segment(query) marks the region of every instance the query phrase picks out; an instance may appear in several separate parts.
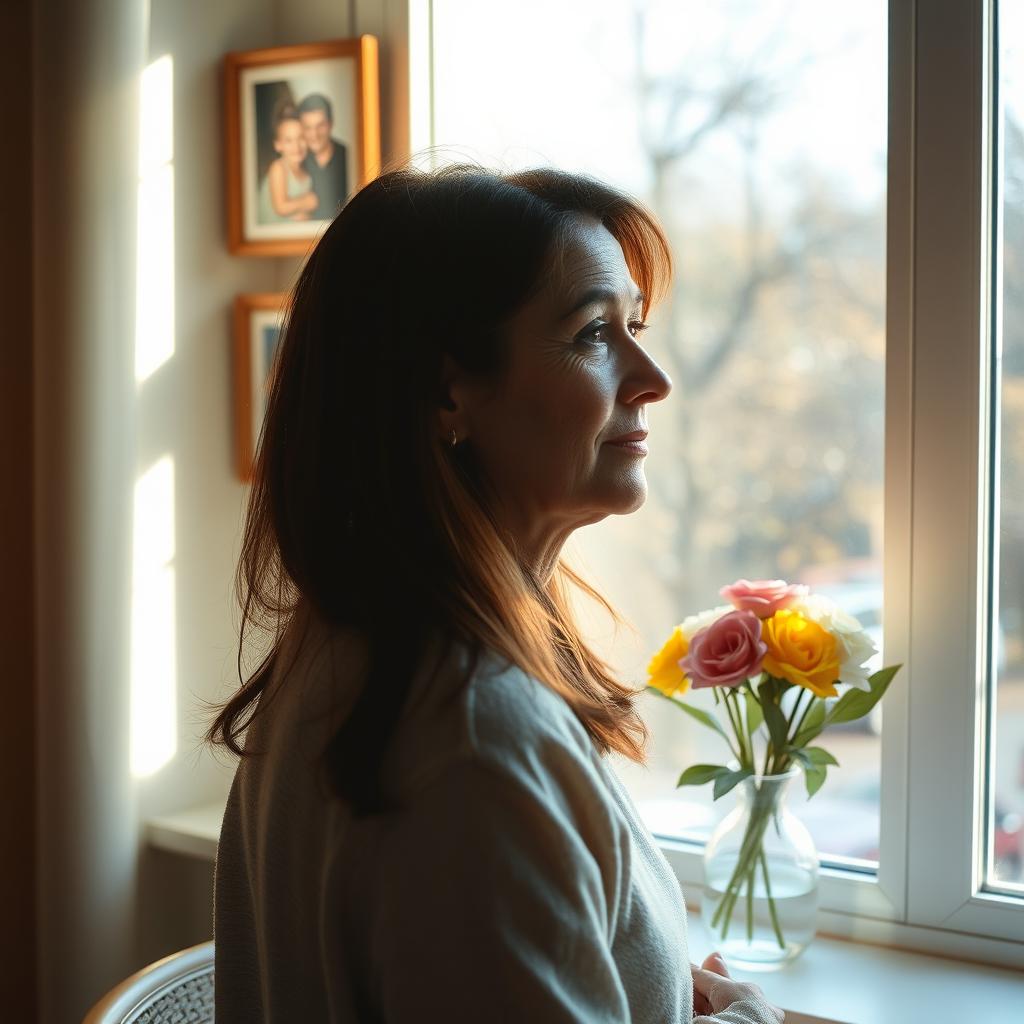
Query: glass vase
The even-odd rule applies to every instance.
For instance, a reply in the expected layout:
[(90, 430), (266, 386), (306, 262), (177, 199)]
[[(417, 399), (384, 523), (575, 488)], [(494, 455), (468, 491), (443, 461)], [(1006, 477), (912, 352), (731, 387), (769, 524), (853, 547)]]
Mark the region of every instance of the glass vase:
[(701, 916), (715, 946), (730, 964), (744, 970), (777, 970), (800, 955), (810, 942), (815, 932), (818, 898), (818, 855), (809, 831), (788, 809), (787, 799), (791, 784), (803, 774), (797, 766), (782, 774), (750, 777), (738, 785), (739, 802), (716, 827), (704, 849), (704, 885)]

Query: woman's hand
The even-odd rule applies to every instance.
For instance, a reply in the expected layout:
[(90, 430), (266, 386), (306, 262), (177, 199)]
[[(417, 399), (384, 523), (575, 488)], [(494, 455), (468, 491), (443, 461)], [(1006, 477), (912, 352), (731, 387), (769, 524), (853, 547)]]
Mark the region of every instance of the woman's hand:
[(691, 972), (694, 988), (694, 1015), (712, 1015), (728, 1008), (732, 1003), (745, 999), (753, 999), (766, 1003), (774, 1014), (779, 1024), (784, 1023), (784, 1012), (768, 1003), (761, 989), (755, 984), (735, 981), (730, 977), (720, 954), (716, 952), (709, 955), (699, 968), (691, 963)]

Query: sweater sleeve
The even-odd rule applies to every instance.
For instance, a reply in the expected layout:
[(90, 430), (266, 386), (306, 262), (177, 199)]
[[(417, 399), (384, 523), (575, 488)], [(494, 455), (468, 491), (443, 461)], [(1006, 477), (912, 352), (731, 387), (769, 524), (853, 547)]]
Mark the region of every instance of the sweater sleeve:
[(693, 1018), (692, 1024), (778, 1024), (778, 1019), (767, 1004), (761, 999), (744, 999), (733, 1003), (720, 1013), (713, 1015), (701, 1015)]
[[(693, 1018), (692, 1024), (778, 1024), (778, 1019), (772, 1007), (768, 1004), (759, 988), (749, 983), (743, 986), (745, 990), (744, 997), (733, 1002), (724, 1009), (713, 1015), (698, 1015)], [(721, 1002), (713, 996), (716, 985), (712, 986), (712, 1002)]]
[[(457, 1024), (530, 1021), (536, 1024), (629, 1024), (629, 1005), (609, 947), (613, 927), (608, 878), (621, 873), (616, 864), (599, 864), (574, 818), (572, 803), (543, 797), (526, 779), (480, 759), (457, 761), (420, 793), (396, 834), (390, 835), (385, 855), (401, 861), (385, 865), (381, 876), (389, 881), (380, 898), (372, 952), (379, 1005), (388, 1024), (418, 1024), (435, 1019)], [(614, 842), (604, 844), (611, 859), (623, 853)]]

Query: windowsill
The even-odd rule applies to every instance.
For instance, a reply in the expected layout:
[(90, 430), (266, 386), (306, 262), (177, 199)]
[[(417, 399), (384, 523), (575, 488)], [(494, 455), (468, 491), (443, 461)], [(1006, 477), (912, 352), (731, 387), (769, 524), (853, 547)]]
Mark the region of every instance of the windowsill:
[[(1024, 1003), (1024, 972), (963, 962), (956, 960), (819, 935), (801, 958), (777, 973), (755, 974), (744, 972), (738, 976), (757, 982), (773, 1002), (787, 1008), (787, 1024), (910, 1024), (919, 1020), (935, 1024), (1010, 1020)], [(217, 803), (148, 821), (147, 840), (156, 848), (213, 862), (215, 858), (224, 804)], [(714, 948), (694, 909), (689, 910), (690, 958), (698, 963)]]
[[(930, 1024), (963, 1024), (968, 1021), (1009, 1021), (1024, 1003), (1024, 974), (1005, 968), (988, 967), (934, 956), (818, 935), (801, 957), (776, 974), (734, 973), (761, 986), (771, 1001), (784, 1007), (798, 1008), (801, 1013), (831, 1016), (849, 1024), (909, 1024), (926, 1021)], [(690, 958), (698, 963), (714, 948), (697, 912), (689, 911)], [(792, 1016), (787, 1012), (787, 1024), (791, 1024)]]
[(156, 848), (213, 862), (216, 858), (220, 830), (224, 812), (224, 802), (219, 802), (189, 809), (179, 813), (150, 819), (146, 826), (146, 838), (150, 845)]

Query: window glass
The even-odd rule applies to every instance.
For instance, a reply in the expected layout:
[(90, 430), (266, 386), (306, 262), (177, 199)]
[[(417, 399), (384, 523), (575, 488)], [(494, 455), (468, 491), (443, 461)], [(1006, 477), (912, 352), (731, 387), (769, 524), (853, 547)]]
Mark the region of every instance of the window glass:
[[(752, 0), (709, 4), (696, 0), (530, 0), (498, 6), (467, 0), (434, 0), (434, 129), (442, 160), (471, 159), (508, 168), (547, 164), (589, 172), (635, 193), (653, 207), (668, 230), (678, 264), (674, 291), (654, 315), (645, 342), (675, 381), (673, 396), (650, 411), (649, 501), (641, 512), (579, 531), (568, 552), (636, 628), (614, 634), (594, 620), (595, 637), (624, 678), (641, 683), (647, 660), (684, 616), (721, 603), (718, 588), (739, 578), (781, 578), (810, 584), (859, 617), (881, 648), (884, 384), (887, 11), (885, 0), (833, 6), (810, 0)], [(653, 831), (666, 836), (705, 837), (717, 818), (709, 788), (674, 788), (685, 766), (728, 758), (716, 739), (659, 698), (644, 694), (640, 701), (652, 734), (648, 767), (615, 764)], [(835, 729), (821, 739), (842, 764), (812, 801), (799, 810), (826, 858), (853, 858), (869, 868), (878, 855), (880, 714), (865, 722)], [(707, 692), (691, 696), (696, 705), (714, 707)]]
[(1018, 3), (999, 4), (1000, 58), (998, 64), (999, 91), (1002, 102), (1001, 128), (1002, 172), (998, 193), (1002, 212), (1001, 289), (1002, 350), (997, 372), (999, 402), (997, 572), (997, 614), (993, 617), (992, 662), (996, 681), (989, 812), (988, 879), (999, 886), (1024, 886), (1024, 76), (1019, 65), (1024, 56), (1024, 7)]

